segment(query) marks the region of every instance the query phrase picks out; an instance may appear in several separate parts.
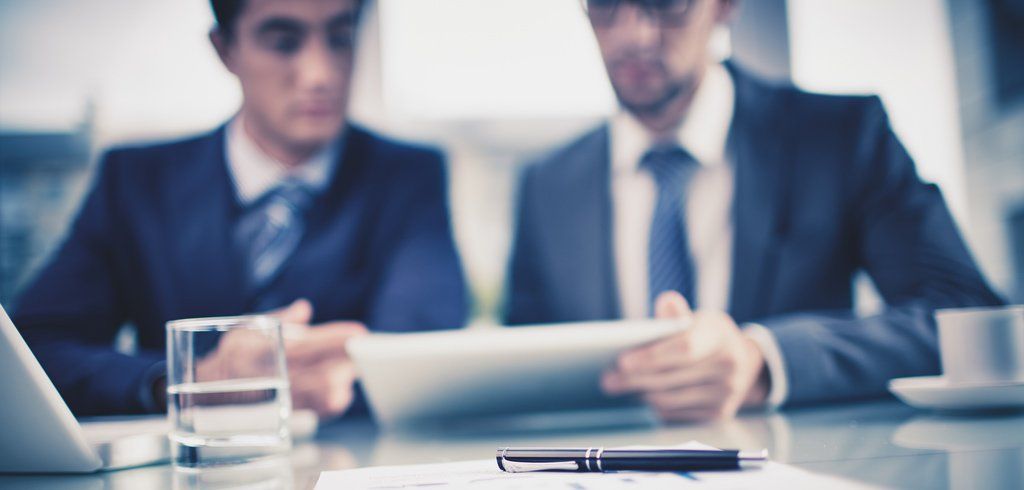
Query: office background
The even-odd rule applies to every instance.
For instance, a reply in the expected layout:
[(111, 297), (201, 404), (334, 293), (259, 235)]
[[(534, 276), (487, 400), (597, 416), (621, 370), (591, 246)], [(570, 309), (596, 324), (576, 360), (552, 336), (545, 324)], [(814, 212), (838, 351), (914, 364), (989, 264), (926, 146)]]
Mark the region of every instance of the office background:
[[(1000, 292), (1016, 303), (1024, 302), (1024, 0), (745, 0), (731, 32), (719, 32), (714, 43), (717, 56), (732, 56), (767, 78), (788, 79), (807, 89), (830, 92), (880, 93), (923, 178), (939, 183), (984, 272)], [(518, 168), (615, 111), (615, 103), (579, 0), (380, 0), (370, 3), (360, 40), (351, 118), (384, 133), (443, 146), (449, 156), (452, 211), (456, 236), (472, 289), (476, 323), (493, 323), (500, 305), (511, 232), (511, 207)], [(0, 0), (0, 302), (8, 305), (57, 244), (89, 183), (99, 151), (120, 143), (159, 140), (208, 130), (230, 117), (241, 99), (237, 84), (220, 65), (206, 38), (213, 19), (206, 0)], [(867, 312), (880, 306), (867, 279), (860, 283), (859, 308)]]

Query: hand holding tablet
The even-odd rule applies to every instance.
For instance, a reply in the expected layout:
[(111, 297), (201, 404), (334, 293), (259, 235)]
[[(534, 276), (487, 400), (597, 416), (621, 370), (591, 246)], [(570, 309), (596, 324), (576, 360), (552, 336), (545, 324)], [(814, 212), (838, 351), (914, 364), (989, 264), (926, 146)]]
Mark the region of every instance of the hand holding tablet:
[(450, 419), (462, 417), (618, 407), (640, 404), (634, 397), (608, 397), (600, 387), (601, 374), (615, 363), (621, 353), (688, 328), (688, 322), (677, 320), (625, 320), (621, 321), (575, 323), (401, 334), (376, 334), (351, 340), (347, 347), (356, 365), (372, 409), (380, 422), (386, 425), (400, 425), (422, 420)]

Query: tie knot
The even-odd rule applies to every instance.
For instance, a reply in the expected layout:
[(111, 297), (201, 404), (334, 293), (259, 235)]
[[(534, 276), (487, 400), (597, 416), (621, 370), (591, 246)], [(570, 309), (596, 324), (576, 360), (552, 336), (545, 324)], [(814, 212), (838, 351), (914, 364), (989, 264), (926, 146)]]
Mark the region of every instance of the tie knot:
[(641, 167), (648, 169), (653, 175), (657, 184), (661, 188), (668, 186), (675, 188), (681, 188), (697, 168), (697, 161), (687, 152), (678, 146), (654, 147), (644, 155), (641, 161)]
[(289, 180), (284, 182), (270, 192), (268, 199), (270, 203), (284, 204), (292, 208), (292, 212), (303, 213), (310, 205), (314, 197), (314, 193), (310, 186), (302, 182), (293, 180)]

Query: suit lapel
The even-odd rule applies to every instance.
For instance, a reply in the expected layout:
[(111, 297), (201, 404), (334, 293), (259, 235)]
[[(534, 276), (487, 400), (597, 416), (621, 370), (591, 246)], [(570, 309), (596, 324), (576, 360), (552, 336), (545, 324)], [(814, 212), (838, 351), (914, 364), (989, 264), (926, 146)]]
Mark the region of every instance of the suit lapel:
[(606, 125), (582, 139), (566, 175), (567, 179), (560, 188), (568, 192), (560, 196), (552, 196), (556, 201), (550, 208), (553, 212), (552, 230), (557, 230), (557, 237), (552, 243), (564, 248), (552, 265), (558, 267), (562, 294), (570, 295), (569, 310), (563, 313), (573, 318), (608, 319), (620, 316), (614, 268), (614, 254), (612, 248), (609, 136)]
[(324, 220), (334, 213), (336, 208), (342, 205), (344, 200), (351, 194), (353, 184), (361, 179), (366, 171), (366, 162), (374, 161), (373, 148), (371, 137), (366, 131), (358, 127), (350, 125), (345, 131), (342, 137), (341, 153), (331, 176), (330, 183), (323, 193), (317, 197), (317, 204), (323, 204), (312, 208), (320, 215), (312, 217)]
[(729, 139), (729, 149), (737, 172), (733, 206), (734, 238), (730, 302), (730, 314), (739, 322), (755, 319), (763, 314), (770, 302), (772, 293), (771, 284), (776, 271), (779, 246), (788, 226), (784, 217), (788, 192), (786, 184), (789, 180), (793, 160), (791, 134), (785, 121), (777, 116), (784, 103), (779, 93), (767, 90), (729, 65), (736, 87), (736, 102), (733, 126)]
[(192, 153), (175, 156), (181, 161), (169, 177), (167, 208), (170, 214), (165, 237), (173, 245), (170, 252), (175, 258), (171, 274), (179, 278), (175, 294), (179, 299), (178, 309), (193, 315), (221, 315), (246, 313), (245, 290), (241, 254), (236, 253), (232, 235), (235, 222), (241, 210), (226, 164), (224, 152), (224, 127), (201, 140)]

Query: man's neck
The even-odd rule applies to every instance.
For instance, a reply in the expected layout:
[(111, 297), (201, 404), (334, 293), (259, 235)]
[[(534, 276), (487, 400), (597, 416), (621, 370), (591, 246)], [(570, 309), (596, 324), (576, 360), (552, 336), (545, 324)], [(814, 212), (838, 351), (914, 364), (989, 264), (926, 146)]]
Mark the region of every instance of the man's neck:
[(239, 115), (242, 125), (242, 129), (252, 142), (264, 153), (288, 168), (295, 168), (307, 161), (320, 150), (323, 146), (303, 145), (292, 145), (275, 136), (269, 131), (263, 130), (263, 126), (248, 119), (244, 110)]
[(642, 114), (633, 113), (633, 115), (650, 134), (655, 141), (667, 138), (682, 125), (689, 111), (696, 93), (706, 73), (706, 66), (702, 66), (694, 75), (693, 81), (658, 111)]

